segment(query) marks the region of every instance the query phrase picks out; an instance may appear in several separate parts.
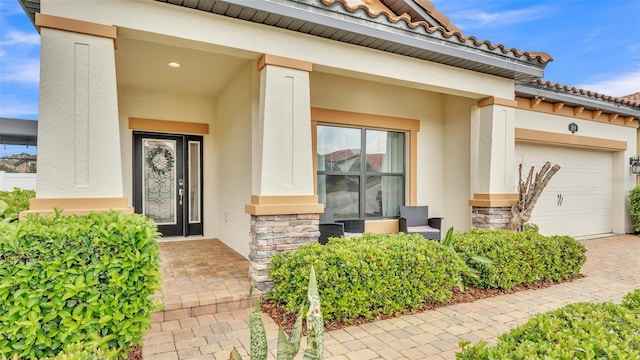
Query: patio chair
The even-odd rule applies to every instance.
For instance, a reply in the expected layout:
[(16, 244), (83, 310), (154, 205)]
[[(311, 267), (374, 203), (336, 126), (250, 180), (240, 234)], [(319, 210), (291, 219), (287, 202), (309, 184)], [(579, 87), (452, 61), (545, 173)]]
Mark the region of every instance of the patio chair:
[(335, 220), (333, 209), (326, 207), (324, 213), (320, 214), (319, 228), (320, 234), (318, 242), (323, 245), (327, 243), (330, 237), (344, 237), (347, 235), (360, 234), (364, 232), (364, 220), (359, 219), (349, 220)]
[(441, 234), (442, 218), (428, 218), (428, 206), (400, 206), (399, 231), (409, 234), (421, 234), (425, 239), (441, 241)]

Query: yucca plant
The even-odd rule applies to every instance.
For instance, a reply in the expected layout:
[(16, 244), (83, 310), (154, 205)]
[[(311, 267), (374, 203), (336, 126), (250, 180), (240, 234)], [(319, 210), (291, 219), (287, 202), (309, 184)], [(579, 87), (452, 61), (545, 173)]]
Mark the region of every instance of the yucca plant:
[[(324, 324), (322, 314), (320, 308), (320, 299), (316, 280), (315, 271), (312, 265), (310, 272), (308, 291), (309, 307), (307, 314), (307, 348), (304, 353), (303, 360), (318, 360), (323, 358), (324, 342)], [(260, 302), (258, 301), (255, 308), (250, 311), (250, 360), (266, 360), (268, 353), (268, 344), (265, 330), (260, 311)], [(277, 348), (277, 360), (292, 360), (297, 354), (299, 350), (301, 338), (303, 306), (300, 311), (288, 338), (281, 327), (279, 328)], [(241, 356), (235, 347), (234, 347), (231, 353), (231, 360), (242, 360)], [(250, 293), (250, 299), (253, 288), (251, 286)]]

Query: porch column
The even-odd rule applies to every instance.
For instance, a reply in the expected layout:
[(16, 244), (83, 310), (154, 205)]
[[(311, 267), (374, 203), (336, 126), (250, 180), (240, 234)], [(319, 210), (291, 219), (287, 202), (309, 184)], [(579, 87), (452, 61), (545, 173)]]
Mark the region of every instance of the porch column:
[(310, 112), (309, 73), (311, 69), (311, 63), (268, 55), (264, 55), (258, 62), (258, 70), (260, 74), (260, 96), (258, 117), (254, 127), (253, 137), (254, 145), (252, 157), (253, 171), (251, 203), (245, 206), (245, 212), (251, 215), (250, 232), (250, 276), (258, 290), (267, 290), (271, 285), (268, 272), (270, 258), (277, 252), (294, 249), (305, 243), (316, 242), (319, 235), (318, 227), (319, 215), (323, 210), (323, 205), (319, 203), (314, 191), (313, 157), (311, 143), (312, 138)]
[(501, 99), (492, 97), (479, 101), (477, 106), (472, 109), (471, 149), (472, 199), (468, 202), (472, 209), (472, 227), (477, 228), (507, 228), (510, 218), (511, 206), (517, 201), (516, 180), (514, 171), (515, 137), (514, 133), (515, 121), (515, 108), (517, 104), (515, 100)]
[(85, 213), (112, 209), (133, 212), (124, 196), (122, 174), (114, 49), (117, 35), (115, 27), (36, 13), (35, 22), (41, 33), (40, 101), (38, 135), (38, 164), (36, 198), (31, 200), (29, 213), (52, 213), (54, 208), (65, 209), (64, 213)]

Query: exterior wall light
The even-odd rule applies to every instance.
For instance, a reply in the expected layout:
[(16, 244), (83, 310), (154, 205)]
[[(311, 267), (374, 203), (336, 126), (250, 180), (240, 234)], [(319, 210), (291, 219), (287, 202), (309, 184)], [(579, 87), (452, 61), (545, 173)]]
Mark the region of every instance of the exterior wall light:
[(630, 158), (630, 160), (631, 170), (633, 174), (640, 175), (640, 159), (638, 156), (634, 156)]

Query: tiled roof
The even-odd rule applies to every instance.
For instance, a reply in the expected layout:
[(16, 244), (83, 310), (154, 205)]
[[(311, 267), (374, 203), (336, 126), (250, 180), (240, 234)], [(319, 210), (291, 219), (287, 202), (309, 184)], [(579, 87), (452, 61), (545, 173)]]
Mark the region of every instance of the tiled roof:
[(542, 64), (547, 63), (554, 60), (551, 56), (545, 52), (538, 52), (524, 51), (514, 48), (508, 48), (501, 44), (493, 44), (487, 40), (479, 40), (473, 36), (467, 36), (463, 35), (459, 28), (452, 24), (448, 18), (435, 9), (434, 5), (429, 0), (416, 0), (417, 5), (418, 4), (440, 23), (439, 25), (430, 24), (426, 21), (421, 19), (413, 19), (407, 12), (399, 15), (394, 13), (386, 7), (382, 9), (378, 6), (372, 5), (379, 2), (375, 0), (349, 1), (351, 0), (321, 0), (324, 5), (332, 5), (339, 2), (346, 10), (353, 13), (359, 10), (363, 10), (372, 19), (383, 17), (393, 24), (403, 22), (410, 28), (414, 30), (422, 29), (429, 34), (433, 34), (437, 33), (441, 35), (446, 39), (457, 38), (458, 42), (465, 43), (481, 49), (492, 51), (498, 49), (505, 55), (511, 55), (517, 57), (525, 56), (529, 60), (537, 59)]
[(578, 88), (549, 81), (537, 80), (533, 84), (543, 88), (579, 95), (591, 98), (615, 103), (640, 108), (640, 92), (622, 97), (616, 97)]
[(628, 95), (621, 97), (621, 99), (631, 102), (632, 104), (636, 106), (640, 106), (640, 92), (636, 92), (636, 93)]

